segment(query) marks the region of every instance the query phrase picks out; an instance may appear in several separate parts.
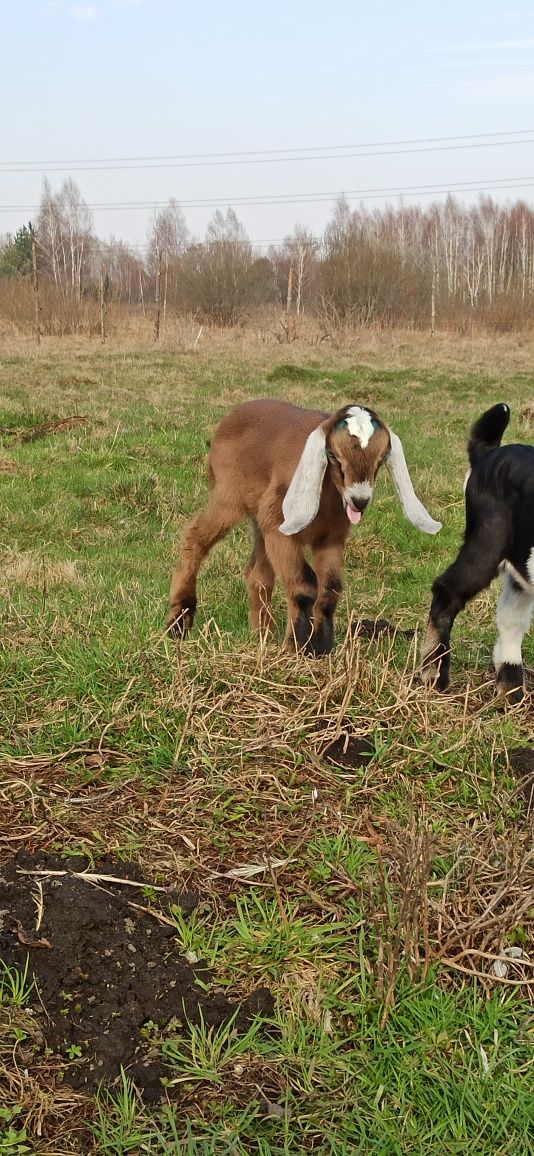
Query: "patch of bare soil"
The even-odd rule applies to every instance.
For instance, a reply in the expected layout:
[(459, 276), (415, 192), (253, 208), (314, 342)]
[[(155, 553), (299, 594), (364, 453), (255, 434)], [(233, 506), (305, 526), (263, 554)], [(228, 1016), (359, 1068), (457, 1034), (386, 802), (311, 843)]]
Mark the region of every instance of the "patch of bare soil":
[(386, 635), (393, 636), (398, 635), (410, 639), (416, 635), (414, 629), (403, 629), (384, 619), (371, 620), (363, 618), (355, 622), (352, 627), (352, 632), (354, 636), (362, 636), (370, 639), (374, 639), (380, 635)]
[[(260, 987), (239, 1005), (210, 983), (210, 975), (203, 961), (190, 965), (179, 952), (172, 923), (164, 923), (164, 905), (159, 918), (134, 906), (150, 907), (151, 901), (143, 895), (143, 881), (135, 865), (101, 863), (96, 870), (99, 877), (110, 876), (139, 883), (138, 888), (100, 878), (93, 884), (78, 875), (92, 870), (84, 858), (64, 860), (52, 855), (20, 853), (0, 871), (0, 957), (5, 964), (23, 969), (29, 956), (29, 974), (37, 980), (29, 1002), (37, 1013), (42, 1006), (41, 1023), (46, 1046), (65, 1059), (64, 1081), (75, 1088), (94, 1093), (100, 1082), (112, 1082), (124, 1068), (147, 1100), (156, 1101), (163, 1093), (162, 1078), (169, 1076), (169, 1069), (150, 1050), (151, 1026), (166, 1027), (172, 1019), (174, 1030), (193, 1022), (217, 1027), (236, 1014), (236, 1030), (244, 1030), (254, 1014), (270, 1015), (274, 1003), (268, 990)], [(192, 911), (201, 898), (197, 893), (174, 894), (164, 893), (164, 904), (177, 903), (186, 914)]]
[(534, 811), (534, 747), (514, 748), (509, 753), (510, 764), (513, 771), (520, 780), (520, 788), (527, 804), (527, 812)]
[(336, 739), (327, 745), (322, 752), (323, 756), (329, 762), (341, 767), (349, 769), (356, 769), (367, 765), (374, 756), (374, 749), (367, 738), (345, 732)]
[(77, 427), (87, 424), (88, 418), (81, 415), (76, 415), (29, 428), (23, 427), (0, 427), (0, 436), (13, 438), (11, 445), (21, 444), (33, 442), (54, 433), (61, 433), (71, 429)]

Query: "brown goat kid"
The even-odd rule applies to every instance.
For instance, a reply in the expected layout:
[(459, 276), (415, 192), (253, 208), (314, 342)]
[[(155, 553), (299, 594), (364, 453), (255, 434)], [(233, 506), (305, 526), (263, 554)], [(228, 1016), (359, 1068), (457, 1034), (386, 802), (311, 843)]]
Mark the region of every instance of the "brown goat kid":
[[(220, 423), (213, 438), (208, 461), (212, 491), (206, 509), (188, 526), (183, 540), (181, 565), (174, 573), (170, 595), (169, 629), (179, 638), (192, 626), (196, 608), (196, 580), (200, 565), (214, 545), (245, 517), (253, 520), (255, 545), (246, 572), (252, 629), (263, 633), (272, 627), (271, 597), (277, 575), (284, 583), (288, 606), (286, 648), (303, 649), (314, 655), (325, 655), (332, 650), (334, 613), (342, 587), (341, 573), (345, 543), (351, 526), (359, 521), (372, 497), (376, 475), (383, 461), (389, 465), (406, 517), (423, 532), (436, 533), (442, 526), (431, 518), (414, 493), (400, 441), (369, 408), (351, 404), (330, 415), (320, 411), (303, 409), (276, 399), (247, 402), (235, 408)], [(313, 552), (313, 570), (306, 560), (305, 547)]]

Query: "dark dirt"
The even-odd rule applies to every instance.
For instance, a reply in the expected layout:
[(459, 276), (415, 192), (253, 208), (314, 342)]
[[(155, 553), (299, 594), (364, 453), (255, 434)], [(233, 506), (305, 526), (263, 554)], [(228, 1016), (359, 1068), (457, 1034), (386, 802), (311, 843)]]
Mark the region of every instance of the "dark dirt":
[(534, 747), (526, 747), (524, 748), (516, 748), (509, 751), (509, 757), (512, 770), (520, 780), (520, 789), (526, 801), (528, 810), (534, 810)]
[(365, 766), (370, 762), (375, 752), (367, 739), (348, 733), (342, 733), (339, 737), (324, 748), (322, 754), (329, 762), (344, 768), (353, 769)]
[[(354, 733), (354, 727), (349, 717), (343, 717), (340, 722), (340, 734), (336, 739), (324, 745), (320, 753), (322, 758), (335, 765), (349, 769), (356, 769), (367, 765), (374, 756), (375, 751), (371, 741), (367, 737), (359, 736)], [(319, 720), (320, 729), (326, 728), (328, 720)]]
[[(255, 1014), (271, 1015), (273, 1003), (269, 990), (261, 987), (240, 1004), (231, 1000), (210, 981), (210, 974), (202, 961), (191, 965), (180, 955), (172, 927), (161, 923), (155, 916), (135, 910), (130, 903), (156, 907), (156, 901), (143, 895), (143, 882), (136, 865), (101, 863), (92, 869), (83, 858), (65, 860), (53, 855), (21, 853), (0, 870), (0, 958), (9, 966), (23, 967), (29, 954), (29, 973), (36, 977), (40, 998), (33, 991), (30, 1003), (40, 1020), (46, 1045), (65, 1060), (64, 1079), (70, 1086), (93, 1093), (101, 1082), (110, 1083), (125, 1069), (149, 1102), (163, 1096), (162, 1078), (170, 1073), (141, 1030), (149, 1023), (163, 1029), (173, 1020), (173, 1032), (187, 1029), (187, 1021), (217, 1027), (237, 1012), (236, 1030), (244, 1030)], [(102, 881), (96, 887), (72, 874), (86, 870), (141, 882), (140, 888)], [(200, 901), (198, 893), (163, 894), (162, 915), (171, 902), (178, 904), (187, 915)], [(23, 873), (37, 869), (69, 872), (62, 876), (37, 876)], [(42, 919), (37, 930), (38, 882), (42, 885)], [(209, 989), (205, 990), (196, 983), (197, 976)], [(43, 939), (51, 945), (34, 945)]]
[(372, 639), (384, 634), (391, 636), (396, 635), (410, 639), (416, 635), (414, 629), (402, 629), (396, 626), (385, 619), (372, 620), (366, 619), (360, 619), (352, 625), (352, 634), (355, 636), (361, 636)]
[(12, 437), (11, 445), (22, 444), (36, 441), (53, 433), (59, 433), (87, 424), (88, 418), (84, 416), (78, 415), (31, 427), (32, 428), (8, 427), (0, 427), (0, 436)]

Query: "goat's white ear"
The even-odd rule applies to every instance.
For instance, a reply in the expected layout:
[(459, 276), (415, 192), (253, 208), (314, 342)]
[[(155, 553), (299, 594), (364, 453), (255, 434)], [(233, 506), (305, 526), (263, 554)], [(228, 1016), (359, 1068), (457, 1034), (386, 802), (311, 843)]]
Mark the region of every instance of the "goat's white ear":
[(400, 438), (390, 429), (391, 449), (385, 461), (388, 466), (405, 515), (412, 524), (425, 533), (435, 534), (442, 528), (442, 524), (434, 520), (417, 497), (413, 488)]
[(288, 536), (298, 533), (312, 522), (319, 509), (322, 485), (327, 463), (325, 430), (320, 425), (308, 436), (300, 459), (285, 496), (282, 506), (284, 521), (279, 528), (281, 532)]

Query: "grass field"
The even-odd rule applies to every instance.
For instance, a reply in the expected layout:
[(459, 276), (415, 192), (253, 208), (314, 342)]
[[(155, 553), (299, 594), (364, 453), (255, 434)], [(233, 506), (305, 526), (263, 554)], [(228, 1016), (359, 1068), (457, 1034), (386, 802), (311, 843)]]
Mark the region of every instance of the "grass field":
[[(512, 770), (509, 752), (532, 743), (532, 695), (512, 710), (495, 701), (491, 669), (496, 591), (487, 592), (465, 611), (453, 634), (453, 693), (439, 699), (413, 682), (433, 577), (455, 556), (462, 532), (466, 437), (471, 422), (487, 406), (503, 399), (512, 406), (511, 440), (532, 440), (533, 378), (500, 348), (473, 363), (441, 348), (440, 359), (380, 348), (367, 358), (345, 351), (274, 349), (187, 352), (105, 349), (89, 345), (9, 353), (0, 364), (0, 663), (0, 867), (22, 849), (85, 856), (97, 869), (102, 859), (136, 864), (154, 884), (200, 893), (201, 901), (190, 916), (175, 915), (180, 948), (211, 968), (207, 982), (241, 1000), (262, 985), (272, 992), (274, 1011), (245, 1030), (184, 1023), (177, 1034), (155, 1025), (153, 1047), (168, 1066), (167, 1100), (161, 1106), (143, 1103), (127, 1074), (93, 1100), (73, 1091), (61, 1074), (75, 1057), (43, 1051), (47, 1012), (6, 965), (0, 975), (0, 1156), (151, 1153), (281, 1156), (301, 1153), (518, 1154), (534, 1153), (533, 1002), (534, 861), (532, 819), (524, 783)], [(219, 417), (241, 399), (271, 395), (333, 409), (351, 401), (369, 403), (401, 435), (417, 492), (444, 529), (436, 539), (421, 535), (404, 520), (384, 470), (372, 505), (348, 544), (335, 654), (323, 662), (283, 656), (275, 642), (261, 648), (249, 635), (243, 573), (250, 547), (250, 529), (242, 526), (215, 550), (202, 572), (197, 624), (178, 652), (163, 632), (170, 570), (183, 526), (204, 500), (206, 440)], [(381, 617), (418, 634), (368, 638), (351, 634), (349, 623)], [(369, 760), (329, 759), (324, 747), (340, 738), (366, 741)], [(526, 668), (533, 665), (532, 635), (525, 643)], [(274, 602), (281, 626), (284, 608), (280, 591)]]

